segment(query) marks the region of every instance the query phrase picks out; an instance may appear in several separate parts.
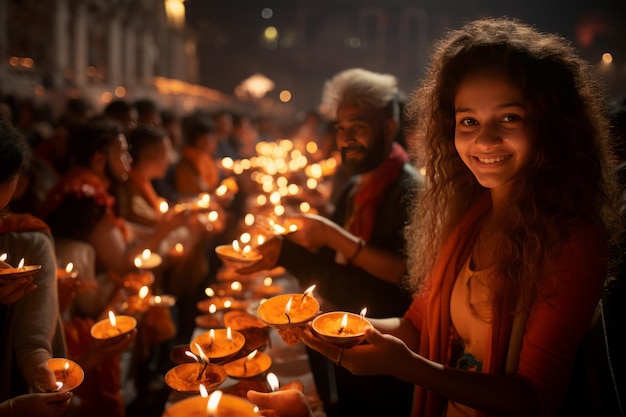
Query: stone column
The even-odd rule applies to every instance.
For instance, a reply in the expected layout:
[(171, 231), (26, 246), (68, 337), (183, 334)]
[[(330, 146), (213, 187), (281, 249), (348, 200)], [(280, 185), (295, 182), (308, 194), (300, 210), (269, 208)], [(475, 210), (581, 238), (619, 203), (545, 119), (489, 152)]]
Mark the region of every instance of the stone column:
[(54, 52), (52, 66), (52, 80), (54, 88), (62, 88), (64, 83), (65, 71), (68, 67), (69, 61), (69, 49), (67, 27), (69, 14), (66, 0), (56, 0), (53, 19)]
[(124, 79), (127, 89), (134, 87), (137, 82), (136, 59), (137, 54), (136, 37), (136, 28), (132, 25), (128, 25), (125, 31), (125, 54)]
[(113, 15), (109, 21), (108, 44), (107, 84), (112, 88), (114, 88), (121, 84), (122, 73), (121, 60), (121, 24), (119, 16)]
[(78, 88), (82, 88), (86, 86), (87, 76), (86, 72), (87, 64), (87, 32), (88, 28), (87, 23), (87, 17), (86, 5), (83, 3), (78, 3), (76, 6), (74, 18), (74, 35), (73, 54), (74, 80), (75, 84)]
[(146, 28), (144, 28), (141, 33), (142, 51), (141, 60), (141, 74), (140, 81), (142, 85), (146, 85), (151, 84), (154, 74), (155, 56), (157, 52), (155, 49), (154, 40), (150, 31)]

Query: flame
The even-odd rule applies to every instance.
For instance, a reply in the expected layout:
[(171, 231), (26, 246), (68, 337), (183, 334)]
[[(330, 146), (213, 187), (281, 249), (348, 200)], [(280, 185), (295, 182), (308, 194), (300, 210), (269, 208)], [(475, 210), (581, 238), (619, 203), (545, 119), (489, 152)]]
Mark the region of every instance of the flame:
[(347, 313), (345, 314), (344, 314), (341, 320), (340, 327), (341, 329), (345, 329), (347, 326), (348, 317)]
[(252, 213), (248, 213), (244, 218), (244, 222), (247, 226), (251, 226), (253, 225), (255, 221), (255, 217)]
[(265, 236), (261, 235), (258, 235), (257, 238), (257, 246), (258, 246), (262, 245), (265, 241), (266, 240)]
[(244, 244), (248, 244), (251, 240), (251, 234), (247, 232), (243, 232), (245, 233), (242, 233), (239, 239), (240, 242)]
[(242, 284), (238, 281), (233, 281), (230, 286), (233, 291), (240, 291), (242, 288)]
[(0, 256), (0, 261), (5, 262), (8, 257), (7, 253), (2, 253)]
[(184, 247), (182, 243), (176, 243), (174, 247), (174, 251), (178, 254), (182, 254), (184, 250)]
[(63, 382), (58, 381), (55, 383), (57, 388), (56, 387), (56, 391), (60, 391), (64, 384), (63, 383)]
[(169, 205), (166, 201), (162, 201), (159, 205), (159, 210), (162, 214), (166, 213), (169, 209)]
[(184, 354), (189, 357), (193, 359), (197, 362), (201, 361), (200, 360), (199, 357), (192, 352), (190, 351), (185, 351)]
[(256, 355), (258, 351), (259, 350), (255, 350), (253, 351), (249, 354), (247, 356), (246, 360), (248, 361), (253, 359)]
[(238, 241), (237, 240), (233, 240), (232, 244), (233, 250), (237, 252), (241, 252), (241, 248)]
[(290, 311), (293, 297), (290, 297), (286, 305), (285, 310), (285, 314), (288, 315)]
[[(198, 351), (198, 355), (203, 362), (208, 363), (209, 361), (208, 357), (206, 355), (199, 344), (194, 342), (194, 345), (195, 347)], [(213, 340), (213, 337), (211, 334), (211, 344)]]
[(249, 254), (251, 251), (252, 250), (250, 245), (246, 245), (242, 250), (241, 252), (244, 256)]
[(279, 382), (277, 377), (274, 373), (270, 372), (269, 372), (266, 377), (267, 381), (270, 386), (272, 392), (278, 390), (279, 386)]
[(109, 310), (108, 314), (110, 323), (112, 327), (116, 327), (117, 325), (116, 318), (113, 312)]
[(227, 328), (227, 338), (229, 342), (232, 342), (232, 331), (230, 326), (228, 327)]
[(367, 308), (365, 307), (361, 310), (360, 314), (361, 318), (364, 318), (366, 314), (367, 310)]
[(142, 264), (143, 264), (142, 260), (138, 257), (137, 256), (134, 260), (134, 264), (137, 268), (141, 268)]
[(147, 260), (148, 259), (149, 259), (152, 253), (150, 250), (151, 249), (144, 249), (142, 253), (142, 258)]
[(209, 334), (210, 340), (210, 344), (212, 345), (214, 341), (215, 337), (215, 331), (214, 329), (210, 329)]
[(70, 262), (66, 265), (65, 270), (67, 274), (68, 272), (68, 274), (72, 272), (74, 266), (72, 262)]
[(70, 366), (69, 362), (66, 361), (64, 364), (64, 371), (68, 372), (66, 371), (68, 371)]
[(263, 285), (267, 287), (268, 286), (272, 285), (273, 280), (272, 279), (271, 277), (266, 277), (263, 281)]
[(140, 299), (143, 299), (148, 295), (149, 291), (149, 287), (147, 286), (142, 286), (140, 289), (138, 294)]
[(212, 288), (208, 287), (205, 290), (205, 294), (209, 297), (213, 297), (215, 294), (214, 290)]
[(228, 300), (224, 301), (224, 307), (226, 308), (230, 308), (232, 306), (232, 302), (231, 300)]
[(154, 297), (154, 303), (159, 304), (160, 304), (162, 300), (160, 296), (159, 297), (158, 295)]
[(19, 262), (17, 267), (20, 268), (22, 268), (24, 265), (24, 258), (22, 258)]
[(214, 210), (210, 212), (209, 212), (207, 216), (207, 219), (211, 222), (213, 222), (217, 220), (219, 216), (218, 212)]
[(199, 207), (204, 208), (208, 208), (210, 204), (210, 196), (208, 193), (204, 193), (200, 195), (200, 197), (198, 203), (197, 203)]
[(200, 394), (202, 398), (206, 398), (208, 397), (208, 393), (206, 387), (202, 384), (200, 384), (199, 387)]
[(215, 304), (211, 304), (209, 307), (208, 311), (212, 314), (216, 312), (217, 310), (217, 308)]
[(316, 286), (316, 284), (313, 284), (305, 290), (303, 294), (304, 296), (309, 295), (311, 295), (314, 290)]
[(207, 410), (210, 414), (212, 417), (217, 411), (217, 409), (220, 401), (222, 397), (222, 391), (218, 390), (215, 390), (210, 396), (207, 405)]

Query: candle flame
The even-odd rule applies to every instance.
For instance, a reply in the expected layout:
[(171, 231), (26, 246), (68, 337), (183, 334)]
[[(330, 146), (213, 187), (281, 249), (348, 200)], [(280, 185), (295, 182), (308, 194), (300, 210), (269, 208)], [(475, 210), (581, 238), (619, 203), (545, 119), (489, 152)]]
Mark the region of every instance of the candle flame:
[(202, 398), (207, 398), (208, 396), (208, 392), (206, 388), (203, 384), (200, 384), (199, 387), (200, 394)]
[(230, 286), (233, 291), (240, 291), (242, 288), (242, 284), (238, 281), (233, 281)]
[(2, 253), (0, 256), (0, 261), (5, 262), (8, 257), (7, 253)]
[(199, 207), (204, 208), (208, 208), (210, 204), (210, 195), (207, 193), (203, 193), (205, 194), (201, 194), (201, 195), (197, 204), (198, 204)]
[(64, 384), (63, 383), (63, 382), (58, 381), (55, 383), (57, 388), (56, 387), (56, 391), (60, 391)]
[(162, 301), (161, 297), (157, 295), (157, 296), (154, 297), (154, 301), (156, 304), (160, 304)]
[(251, 234), (247, 232), (243, 232), (245, 233), (242, 233), (239, 239), (240, 242), (244, 244), (248, 244), (251, 240)]
[[(201, 361), (205, 363), (208, 363), (209, 361), (208, 357), (206, 355), (199, 344), (195, 342), (194, 343), (195, 349), (198, 350), (198, 356), (199, 356)], [(213, 337), (211, 334), (211, 344), (213, 341)]]
[(147, 260), (148, 259), (149, 259), (152, 253), (150, 249), (144, 249), (142, 253), (142, 258)]
[(244, 218), (244, 222), (247, 226), (251, 226), (253, 225), (255, 221), (255, 217), (252, 213), (248, 213)]
[(280, 216), (281, 216), (285, 213), (285, 209), (284, 206), (280, 205), (276, 205), (274, 208), (274, 211), (275, 215)]
[(215, 304), (211, 304), (209, 307), (208, 311), (212, 314), (216, 312), (217, 310), (217, 308)]
[(209, 334), (210, 340), (210, 344), (212, 345), (214, 341), (215, 335), (215, 331), (214, 329), (210, 329)]
[(176, 243), (174, 247), (175, 252), (178, 254), (182, 254), (184, 250), (184, 247), (182, 243)]
[(341, 331), (347, 327), (348, 316), (347, 313), (345, 314), (344, 314), (341, 320), (340, 327), (340, 333), (343, 332)]
[(166, 201), (162, 201), (159, 205), (159, 210), (162, 214), (166, 213), (169, 209), (169, 205)]
[(142, 258), (136, 257), (134, 260), (134, 264), (137, 268), (141, 268), (141, 267), (143, 263), (141, 259)]
[(241, 248), (239, 244), (239, 241), (235, 240), (233, 240), (232, 244), (233, 250), (237, 252), (241, 252)]
[(66, 361), (64, 364), (64, 371), (68, 371), (70, 366), (69, 362)]
[(273, 280), (272, 279), (271, 277), (267, 277), (263, 280), (263, 284), (264, 286), (268, 286), (272, 285)]
[(143, 300), (148, 294), (149, 290), (149, 287), (147, 286), (142, 286), (139, 291), (138, 296), (139, 294), (139, 298)]
[(295, 224), (290, 224), (288, 228), (289, 230), (289, 232), (294, 232), (298, 230), (298, 226)]
[(217, 211), (213, 210), (214, 211), (209, 212), (207, 216), (207, 219), (211, 222), (212, 222), (216, 221), (219, 217), (219, 215)]
[(25, 265), (24, 264), (25, 261), (23, 257), (19, 262), (17, 267), (20, 268), (21, 268)]
[(314, 290), (316, 286), (316, 284), (313, 284), (305, 290), (303, 294), (304, 296), (309, 295), (311, 295)]
[(247, 356), (246, 360), (252, 360), (256, 355), (258, 351), (259, 350), (255, 350), (253, 351), (249, 354)]
[(215, 294), (214, 290), (212, 288), (208, 287), (205, 290), (205, 294), (209, 297), (213, 297)]
[(228, 300), (224, 301), (224, 307), (226, 308), (230, 308), (232, 306), (232, 302), (231, 300)]
[(286, 305), (285, 310), (285, 314), (288, 315), (290, 311), (293, 297), (290, 297)]
[(250, 245), (246, 245), (242, 250), (241, 252), (244, 256), (248, 255), (251, 251), (252, 250)]
[(197, 362), (201, 361), (200, 360), (199, 357), (192, 352), (190, 351), (185, 351), (184, 354), (189, 357), (193, 359)]
[(272, 392), (278, 390), (279, 386), (279, 382), (277, 377), (274, 373), (270, 372), (269, 372), (266, 377), (267, 381), (270, 386)]
[(218, 390), (216, 390), (211, 394), (207, 403), (207, 410), (210, 414), (212, 417), (217, 411), (217, 409), (220, 401), (222, 397), (222, 391)]
[(367, 310), (367, 308), (365, 307), (361, 310), (360, 315), (362, 318), (365, 317)]
[(232, 330), (230, 326), (228, 327), (227, 328), (227, 340), (230, 342), (232, 342)]
[(258, 235), (257, 238), (257, 246), (259, 246), (263, 244), (266, 240), (265, 236), (261, 235)]
[(74, 266), (72, 262), (70, 262), (66, 265), (65, 270), (67, 274), (68, 272), (68, 274), (72, 272)]
[(109, 310), (108, 314), (109, 318), (109, 319), (111, 326), (116, 327), (117, 325), (116, 318), (113, 312)]
[(215, 193), (217, 196), (221, 196), (225, 195), (228, 190), (228, 188), (225, 184), (221, 184), (215, 191)]

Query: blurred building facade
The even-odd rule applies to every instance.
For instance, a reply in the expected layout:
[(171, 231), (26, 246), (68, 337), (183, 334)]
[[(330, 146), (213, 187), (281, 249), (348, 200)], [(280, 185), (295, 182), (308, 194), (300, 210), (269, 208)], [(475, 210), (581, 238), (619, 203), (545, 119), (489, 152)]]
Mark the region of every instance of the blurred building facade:
[(0, 0), (0, 94), (25, 98), (46, 99), (54, 102), (66, 97), (83, 96), (98, 108), (117, 98), (133, 99), (151, 97), (168, 106), (177, 105), (192, 107), (205, 101), (224, 99), (219, 92), (197, 85), (199, 77), (195, 34), (185, 26), (185, 8), (182, 0)]

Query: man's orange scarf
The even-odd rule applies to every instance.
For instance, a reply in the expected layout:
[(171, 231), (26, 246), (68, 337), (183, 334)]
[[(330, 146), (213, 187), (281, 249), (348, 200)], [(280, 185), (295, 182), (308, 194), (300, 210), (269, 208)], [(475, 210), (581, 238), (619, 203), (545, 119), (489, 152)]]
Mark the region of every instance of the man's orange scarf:
[(366, 241), (369, 241), (375, 224), (377, 212), (383, 197), (386, 189), (393, 183), (401, 172), (404, 164), (408, 161), (408, 155), (399, 143), (394, 142), (388, 158), (374, 170), (368, 181), (355, 193), (353, 201), (353, 210), (345, 225), (346, 229), (353, 234), (362, 238)]

